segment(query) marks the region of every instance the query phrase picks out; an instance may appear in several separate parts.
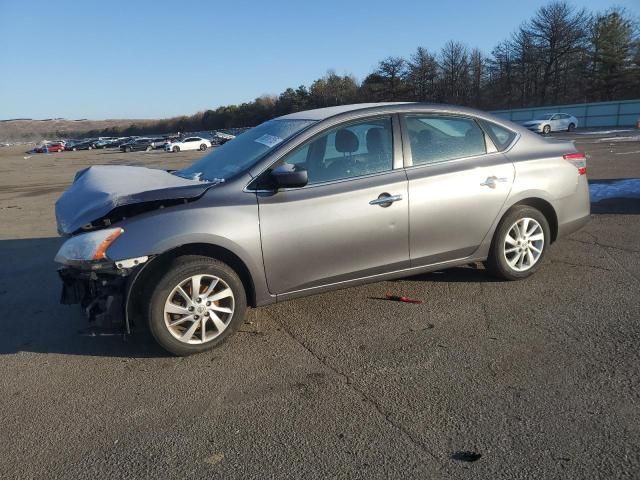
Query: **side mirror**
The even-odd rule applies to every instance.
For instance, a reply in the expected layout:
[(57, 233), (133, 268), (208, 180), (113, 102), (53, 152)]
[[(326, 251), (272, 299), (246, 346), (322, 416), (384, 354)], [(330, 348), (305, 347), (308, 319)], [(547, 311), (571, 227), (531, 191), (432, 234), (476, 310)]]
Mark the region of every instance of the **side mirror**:
[(271, 171), (271, 175), (277, 188), (297, 188), (306, 186), (308, 182), (308, 175), (307, 170), (303, 167), (295, 165), (284, 163)]

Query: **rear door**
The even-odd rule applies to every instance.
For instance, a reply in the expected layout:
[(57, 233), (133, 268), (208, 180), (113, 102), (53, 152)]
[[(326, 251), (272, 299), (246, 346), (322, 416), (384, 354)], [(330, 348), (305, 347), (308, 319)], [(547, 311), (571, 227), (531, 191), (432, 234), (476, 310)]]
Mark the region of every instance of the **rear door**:
[(411, 266), (422, 266), (450, 260), (461, 259), (472, 255), (484, 239), (506, 200), (514, 179), (514, 166), (496, 147), (474, 118), (433, 114), (403, 115), (403, 142), (409, 183), (410, 249)]
[(342, 282), (404, 268), (409, 266), (407, 179), (402, 164), (401, 146), (393, 142), (392, 116), (385, 116), (362, 120), (332, 128), (314, 137), (286, 156), (282, 162), (304, 166), (308, 170), (309, 182), (305, 187), (258, 192), (260, 226), (264, 264), (269, 289), (272, 293), (283, 294)]

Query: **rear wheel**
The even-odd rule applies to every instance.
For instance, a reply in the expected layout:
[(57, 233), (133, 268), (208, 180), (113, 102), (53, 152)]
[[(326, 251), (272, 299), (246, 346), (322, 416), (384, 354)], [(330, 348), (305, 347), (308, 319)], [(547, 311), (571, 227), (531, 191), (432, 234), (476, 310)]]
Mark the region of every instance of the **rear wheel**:
[(538, 269), (546, 252), (550, 239), (550, 230), (546, 217), (537, 209), (525, 205), (515, 207), (505, 215), (494, 234), (489, 257), (487, 261), (487, 267), (492, 274), (506, 280), (516, 280), (528, 277)]
[(575, 125), (574, 123), (570, 123), (568, 127), (568, 132), (571, 132), (575, 130)]
[(201, 144), (200, 146), (200, 150), (203, 151), (205, 151), (207, 149), (207, 145), (205, 144)]
[(148, 322), (151, 333), (162, 348), (175, 355), (184, 356), (205, 351), (218, 346), (234, 333), (243, 321), (246, 311), (246, 295), (242, 282), (234, 270), (224, 263), (210, 257), (198, 256), (184, 256), (176, 258), (152, 290), (148, 315)]
[(132, 150), (132, 148), (130, 147), (126, 147), (125, 150), (125, 152), (131, 152)]
[(149, 145), (150, 146), (147, 146), (145, 151), (149, 152), (150, 151), (154, 148), (153, 147)]
[(543, 128), (543, 132), (545, 135), (550, 133), (551, 131), (550, 125), (545, 125)]

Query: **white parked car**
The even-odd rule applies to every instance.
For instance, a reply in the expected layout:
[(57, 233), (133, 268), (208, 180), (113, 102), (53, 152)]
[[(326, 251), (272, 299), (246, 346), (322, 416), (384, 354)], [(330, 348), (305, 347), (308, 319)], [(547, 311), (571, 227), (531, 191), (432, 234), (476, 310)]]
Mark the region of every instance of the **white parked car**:
[(546, 113), (540, 115), (534, 120), (523, 122), (522, 125), (526, 128), (534, 132), (546, 134), (557, 131), (573, 131), (578, 125), (578, 120), (574, 116), (562, 113)]
[(212, 146), (211, 142), (209, 140), (198, 137), (189, 137), (179, 141), (169, 142), (165, 144), (165, 150), (175, 152), (193, 150), (199, 150), (203, 151)]

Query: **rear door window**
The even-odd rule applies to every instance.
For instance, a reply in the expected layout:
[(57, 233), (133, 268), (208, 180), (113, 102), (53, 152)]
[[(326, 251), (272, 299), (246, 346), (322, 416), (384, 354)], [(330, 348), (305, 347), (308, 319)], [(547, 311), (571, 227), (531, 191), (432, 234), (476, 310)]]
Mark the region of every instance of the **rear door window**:
[(481, 155), (487, 152), (484, 132), (474, 120), (469, 118), (434, 115), (414, 115), (405, 117), (405, 124), (408, 134), (412, 157), (414, 166), (436, 163), (461, 158)]

